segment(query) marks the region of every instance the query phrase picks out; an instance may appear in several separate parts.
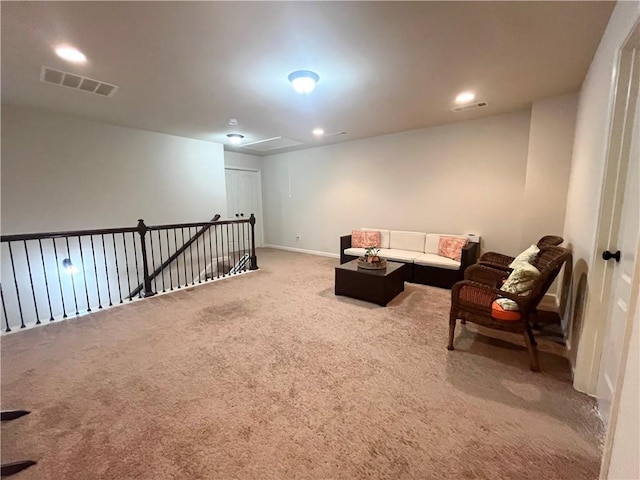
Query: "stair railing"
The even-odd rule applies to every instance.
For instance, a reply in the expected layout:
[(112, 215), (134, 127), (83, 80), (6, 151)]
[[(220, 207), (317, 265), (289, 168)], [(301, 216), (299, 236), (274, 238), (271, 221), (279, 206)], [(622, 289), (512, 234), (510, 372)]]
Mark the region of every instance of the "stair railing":
[[(258, 268), (255, 247), (255, 215), (248, 218), (220, 221), (218, 214), (209, 222), (146, 226), (141, 219), (135, 227), (8, 235), (0, 236), (2, 263), (0, 295), (6, 332), (32, 325), (93, 311), (163, 292), (203, 283), (215, 279)], [(249, 260), (238, 267), (238, 262), (248, 256)]]

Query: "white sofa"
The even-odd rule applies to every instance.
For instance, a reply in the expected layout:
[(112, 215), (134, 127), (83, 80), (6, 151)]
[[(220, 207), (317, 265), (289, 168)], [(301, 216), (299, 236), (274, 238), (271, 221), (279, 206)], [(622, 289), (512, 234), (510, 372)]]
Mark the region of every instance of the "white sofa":
[[(378, 255), (388, 260), (408, 264), (405, 279), (410, 282), (427, 284), (449, 288), (458, 281), (463, 279), (466, 268), (476, 262), (479, 254), (479, 237), (454, 234), (436, 234), (420, 232), (388, 230), (377, 228), (360, 228), (361, 231), (379, 231), (381, 235), (381, 247)], [(462, 250), (461, 262), (437, 254), (440, 236), (458, 237), (467, 240), (467, 244)], [(351, 235), (341, 237), (340, 262), (345, 263), (364, 255), (365, 249), (351, 246)]]

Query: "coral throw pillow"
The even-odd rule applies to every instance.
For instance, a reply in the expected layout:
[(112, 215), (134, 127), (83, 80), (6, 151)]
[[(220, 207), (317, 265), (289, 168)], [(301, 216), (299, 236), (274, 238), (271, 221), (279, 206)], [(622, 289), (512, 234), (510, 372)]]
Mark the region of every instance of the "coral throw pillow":
[(446, 257), (459, 262), (461, 259), (462, 248), (467, 245), (467, 239), (455, 237), (441, 236), (439, 240), (438, 251), (438, 255)]
[(381, 244), (381, 233), (378, 231), (363, 231), (354, 230), (352, 233), (352, 247), (359, 248), (364, 248), (375, 247), (380, 248)]

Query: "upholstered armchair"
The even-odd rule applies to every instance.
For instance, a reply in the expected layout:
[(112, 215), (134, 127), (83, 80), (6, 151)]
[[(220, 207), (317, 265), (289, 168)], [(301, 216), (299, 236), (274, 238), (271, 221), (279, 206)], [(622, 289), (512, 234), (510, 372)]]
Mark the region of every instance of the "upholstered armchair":
[[(479, 258), (478, 262), (487, 265), (504, 270), (508, 269), (508, 266), (514, 261), (515, 257), (510, 256), (495, 252), (486, 252)], [(547, 246), (557, 246), (563, 243), (564, 239), (560, 236), (546, 235), (541, 238), (536, 244), (539, 249)]]
[[(505, 275), (499, 270), (478, 263), (468, 268), (464, 280), (455, 284), (452, 289), (452, 302), (449, 323), (449, 335), (448, 350), (454, 350), (454, 339), (457, 320), (473, 322), (489, 328), (522, 334), (529, 353), (531, 371), (539, 371), (538, 354), (531, 324), (534, 320), (536, 308), (569, 257), (568, 250), (555, 246), (542, 247), (533, 264), (540, 273), (532, 282), (527, 292), (511, 293), (500, 289), (500, 284)], [(516, 305), (507, 310), (502, 308), (498, 299), (511, 299)]]

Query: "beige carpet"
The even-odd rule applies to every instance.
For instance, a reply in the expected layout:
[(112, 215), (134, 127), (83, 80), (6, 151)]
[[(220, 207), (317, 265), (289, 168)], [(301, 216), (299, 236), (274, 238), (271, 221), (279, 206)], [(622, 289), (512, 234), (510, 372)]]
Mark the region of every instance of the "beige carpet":
[(32, 409), (31, 415), (2, 425), (2, 462), (31, 458), (39, 464), (13, 477), (17, 479), (406, 479), (596, 479), (599, 471), (601, 431), (590, 399), (572, 390), (568, 362), (556, 353), (541, 352), (541, 374), (529, 372), (525, 346), (478, 334), (471, 325), (458, 329), (455, 352), (445, 350), (450, 291), (412, 284), (386, 308), (333, 295), (334, 259), (265, 249), (259, 252), (260, 271), (76, 319), (2, 337), (2, 408)]

